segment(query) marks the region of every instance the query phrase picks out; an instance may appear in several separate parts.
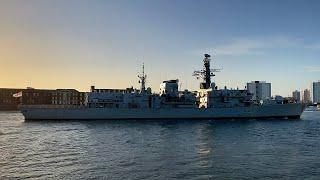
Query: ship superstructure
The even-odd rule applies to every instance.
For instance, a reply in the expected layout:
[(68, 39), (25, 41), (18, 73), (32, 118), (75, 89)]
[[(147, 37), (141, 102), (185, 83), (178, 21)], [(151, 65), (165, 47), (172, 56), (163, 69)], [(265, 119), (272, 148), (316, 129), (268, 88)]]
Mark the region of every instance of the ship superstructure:
[(218, 89), (215, 83), (211, 81), (211, 77), (215, 76), (214, 72), (219, 72), (221, 69), (210, 69), (211, 56), (205, 53), (203, 61), (203, 69), (198, 71), (194, 71), (193, 75), (202, 80), (200, 83), (200, 91), (188, 91), (190, 90), (179, 91), (178, 85), (179, 81), (178, 79), (163, 81), (160, 85), (160, 93), (152, 93), (151, 88), (146, 88), (146, 76), (143, 63), (142, 68), (142, 73), (138, 76), (140, 85), (140, 89), (129, 88), (121, 90), (117, 89), (95, 89), (95, 87), (91, 87), (91, 92), (87, 93), (86, 106), (80, 107), (48, 107), (34, 106), (22, 107), (22, 112), (26, 119), (125, 119), (173, 119), (204, 118), (208, 119), (225, 118), (263, 118), (274, 117), (299, 118), (302, 112), (302, 105), (298, 103), (285, 104), (284, 101), (269, 100), (268, 103), (257, 102), (252, 99), (252, 94), (245, 89), (241, 90), (237, 89)]
[(204, 56), (203, 63), (203, 69), (201, 70), (194, 71), (193, 76), (194, 76), (198, 79), (202, 79), (204, 81), (200, 83), (200, 89), (208, 89), (213, 87), (211, 86), (215, 87), (215, 84), (211, 84), (211, 77), (213, 77), (216, 75), (213, 73), (221, 71), (219, 70), (221, 69), (211, 69), (210, 65), (211, 57), (209, 54), (205, 54)]

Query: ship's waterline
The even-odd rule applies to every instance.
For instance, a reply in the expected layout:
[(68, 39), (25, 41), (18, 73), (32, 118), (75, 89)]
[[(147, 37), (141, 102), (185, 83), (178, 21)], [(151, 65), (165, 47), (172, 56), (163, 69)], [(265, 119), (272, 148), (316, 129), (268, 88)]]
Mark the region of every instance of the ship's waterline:
[(83, 119), (87, 120), (120, 119), (216, 119), (259, 118), (299, 118), (303, 110), (302, 104), (286, 104), (284, 105), (267, 105), (260, 107), (253, 106), (249, 107), (222, 108), (198, 109), (193, 108), (159, 109), (124, 109), (102, 108), (44, 108), (32, 108), (30, 109), (26, 108), (22, 110), (22, 112), (26, 120), (47, 120), (71, 119), (78, 120)]

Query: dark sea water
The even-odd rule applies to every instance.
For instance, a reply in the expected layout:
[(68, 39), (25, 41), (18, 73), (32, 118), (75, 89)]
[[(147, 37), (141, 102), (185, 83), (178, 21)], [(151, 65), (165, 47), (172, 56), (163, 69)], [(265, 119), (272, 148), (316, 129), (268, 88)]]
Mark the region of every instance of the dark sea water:
[(38, 179), (320, 179), (320, 112), (310, 112), (303, 112), (301, 120), (257, 120), (217, 121), (213, 120), (189, 121), (90, 121), (62, 121), (24, 122), (23, 117), (20, 113), (0, 113), (0, 179), (23, 179), (27, 178)]

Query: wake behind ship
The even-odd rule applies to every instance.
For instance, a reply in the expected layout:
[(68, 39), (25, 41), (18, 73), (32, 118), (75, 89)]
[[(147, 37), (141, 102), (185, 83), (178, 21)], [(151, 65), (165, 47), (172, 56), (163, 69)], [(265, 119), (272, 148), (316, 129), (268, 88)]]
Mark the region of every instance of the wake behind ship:
[(165, 81), (161, 84), (159, 93), (152, 93), (150, 88), (146, 88), (146, 76), (144, 72), (144, 65), (142, 73), (139, 76), (140, 89), (128, 88), (126, 90), (116, 91), (111, 89), (107, 90), (100, 90), (92, 87), (90, 92), (86, 94), (86, 101), (85, 106), (65, 106), (35, 105), (21, 106), (21, 111), (26, 120), (81, 120), (136, 119), (226, 119), (249, 118), (300, 118), (303, 108), (302, 103), (288, 102), (281, 97), (265, 100), (253, 99), (253, 94), (246, 89), (241, 90), (237, 89), (219, 89), (214, 82), (211, 82), (211, 78), (220, 69), (211, 69), (210, 65), (211, 59), (211, 55), (205, 54), (203, 61), (203, 70), (195, 71), (193, 75), (202, 80), (199, 91), (188, 91), (190, 90), (179, 91), (178, 84), (179, 80), (171, 80)]

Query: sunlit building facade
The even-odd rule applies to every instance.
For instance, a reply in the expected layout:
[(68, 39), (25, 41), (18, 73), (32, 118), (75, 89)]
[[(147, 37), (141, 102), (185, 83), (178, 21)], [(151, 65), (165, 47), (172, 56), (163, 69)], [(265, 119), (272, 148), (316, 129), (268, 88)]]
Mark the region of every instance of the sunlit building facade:
[(313, 103), (320, 103), (320, 81), (316, 82), (313, 82)]
[(293, 98), (296, 102), (300, 102), (301, 100), (301, 95), (300, 91), (296, 90), (292, 92), (292, 96)]
[(311, 93), (309, 89), (305, 89), (303, 92), (302, 100), (303, 102), (308, 104), (311, 103)]
[(252, 99), (255, 100), (263, 100), (270, 99), (271, 97), (271, 83), (268, 83), (264, 81), (253, 81), (249, 83), (247, 83), (247, 89), (250, 93), (254, 94), (253, 95)]

